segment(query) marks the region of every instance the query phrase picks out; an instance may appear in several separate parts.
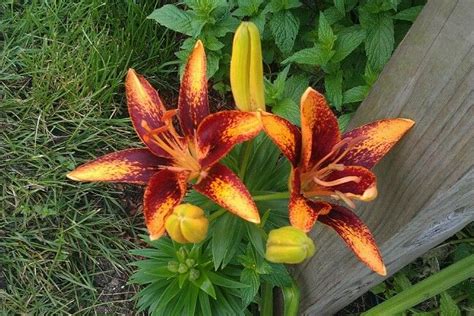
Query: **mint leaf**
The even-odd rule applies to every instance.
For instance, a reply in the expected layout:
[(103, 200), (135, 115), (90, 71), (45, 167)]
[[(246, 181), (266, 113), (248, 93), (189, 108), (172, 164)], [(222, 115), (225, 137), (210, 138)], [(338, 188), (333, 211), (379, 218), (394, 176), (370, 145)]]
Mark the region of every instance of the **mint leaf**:
[(291, 12), (287, 11), (283, 11), (277, 13), (273, 15), (270, 21), (270, 28), (276, 44), (282, 53), (286, 55), (292, 51), (296, 37), (298, 33), (299, 27), (299, 20), (293, 16)]
[(366, 37), (366, 32), (360, 28), (353, 26), (355, 27), (350, 27), (340, 32), (337, 37), (334, 47), (335, 53), (331, 61), (334, 62), (338, 62), (343, 60), (363, 42)]
[(336, 7), (331, 7), (323, 11), (326, 18), (329, 24), (332, 25), (345, 17), (345, 15), (340, 12)]
[(318, 39), (325, 49), (330, 50), (333, 48), (336, 38), (330, 25), (323, 13), (321, 11), (319, 19), (318, 35)]
[(287, 79), (285, 85), (284, 96), (290, 98), (297, 104), (299, 104), (302, 95), (308, 87), (309, 85), (309, 78), (303, 75), (295, 75)]
[(334, 5), (339, 12), (344, 15), (345, 15), (345, 5), (344, 0), (334, 0)]
[[(345, 131), (349, 123), (352, 116), (352, 113), (347, 113), (338, 117), (338, 123), (340, 131), (343, 132)], [(372, 288), (371, 291), (372, 293), (376, 294), (378, 293), (374, 293), (374, 288)], [(380, 283), (383, 285), (384, 285), (384, 283)]]
[(401, 11), (392, 17), (395, 19), (399, 20), (403, 20), (413, 22), (419, 14), (423, 8), (423, 6), (415, 6), (402, 11)]
[(461, 316), (461, 312), (459, 308), (456, 304), (455, 302), (447, 292), (444, 292), (440, 294), (440, 315), (443, 316)]
[(357, 86), (345, 91), (343, 94), (343, 103), (345, 104), (359, 102), (363, 101), (367, 95), (370, 88), (366, 85), (362, 85), (364, 86)]
[(375, 70), (381, 70), (391, 56), (394, 46), (394, 28), (393, 21), (390, 15), (386, 13), (381, 13), (373, 15), (371, 14), (367, 21), (368, 23), (362, 26), (367, 30), (367, 36), (365, 44), (365, 48), (369, 63)]
[(190, 14), (182, 10), (171, 4), (167, 4), (160, 8), (153, 11), (148, 17), (148, 18), (156, 21), (160, 24), (174, 31), (185, 34), (191, 36), (195, 33), (191, 25), (192, 18)]
[(252, 302), (260, 287), (260, 282), (259, 277), (255, 270), (244, 268), (240, 276), (240, 282), (249, 286), (240, 290), (242, 299), (242, 303), (244, 307), (245, 307)]
[(284, 98), (272, 107), (272, 112), (288, 120), (292, 123), (298, 126), (300, 126), (300, 112), (298, 104), (294, 102), (291, 98)]
[(301, 50), (295, 53), (291, 56), (284, 60), (282, 63), (285, 64), (292, 62), (317, 66), (326, 65), (335, 52), (332, 50), (328, 51), (323, 49), (321, 46), (316, 44), (314, 47)]
[(326, 95), (331, 105), (337, 109), (338, 111), (341, 110), (342, 106), (343, 97), (342, 92), (342, 70), (332, 73), (327, 74), (325, 77), (325, 85)]

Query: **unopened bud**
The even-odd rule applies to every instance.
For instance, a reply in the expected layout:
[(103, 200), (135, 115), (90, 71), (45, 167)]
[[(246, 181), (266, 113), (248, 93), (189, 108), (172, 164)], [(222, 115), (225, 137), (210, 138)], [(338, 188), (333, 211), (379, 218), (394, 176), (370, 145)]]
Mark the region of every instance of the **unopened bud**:
[(280, 228), (270, 231), (269, 236), (267, 241), (265, 258), (269, 261), (276, 263), (283, 263), (294, 264), (299, 263), (314, 255), (315, 251), (314, 242), (300, 229), (290, 226)]
[(172, 261), (168, 262), (168, 269), (170, 272), (174, 272), (174, 273), (178, 272), (179, 264), (179, 263), (175, 261)]
[(204, 211), (200, 208), (191, 204), (182, 204), (175, 207), (172, 214), (166, 219), (165, 227), (168, 233), (173, 240), (180, 243), (198, 243), (205, 239), (208, 229), (208, 220), (205, 216)]
[(188, 270), (188, 266), (184, 265), (186, 264), (180, 263), (178, 268), (178, 272), (181, 274), (183, 274), (187, 272)]
[(260, 36), (257, 26), (251, 22), (242, 22), (235, 32), (232, 49), (230, 76), (231, 86), (232, 91), (237, 108), (242, 111), (250, 111), (265, 110), (264, 86), (262, 53), (260, 40)]
[(199, 277), (200, 275), (200, 271), (195, 269), (191, 269), (189, 275), (189, 280), (194, 281), (196, 281)]

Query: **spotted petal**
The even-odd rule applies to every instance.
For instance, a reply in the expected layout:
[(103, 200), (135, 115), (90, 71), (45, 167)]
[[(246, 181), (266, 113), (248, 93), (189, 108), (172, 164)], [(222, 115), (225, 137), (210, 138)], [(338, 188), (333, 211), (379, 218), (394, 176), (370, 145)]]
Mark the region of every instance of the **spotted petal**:
[(167, 159), (158, 157), (154, 155), (147, 149), (128, 149), (105, 155), (80, 166), (68, 174), (67, 177), (76, 181), (95, 181), (120, 182), (142, 184), (146, 184), (148, 181), (158, 170), (159, 165), (166, 165), (170, 162)]
[(309, 168), (329, 153), (330, 153), (335, 144), (339, 142), (341, 137), (339, 131), (337, 119), (329, 107), (323, 95), (311, 88), (308, 88), (301, 98), (301, 121), (302, 143), (302, 165), (305, 170)]
[(157, 92), (145, 78), (137, 74), (133, 69), (129, 69), (127, 74), (125, 86), (129, 113), (133, 125), (138, 135), (144, 144), (156, 155), (164, 157), (170, 157), (168, 153), (158, 146), (149, 136), (149, 131), (156, 129), (164, 125), (162, 118), (165, 108)]
[(380, 161), (388, 152), (414, 124), (415, 122), (409, 119), (397, 118), (395, 119), (387, 119), (376, 121), (360, 127), (344, 134), (343, 138), (358, 138), (362, 139), (353, 146), (340, 162), (347, 165), (356, 165), (365, 167), (370, 169)]
[(181, 172), (179, 173), (165, 169), (155, 174), (150, 180), (144, 194), (144, 212), (146, 225), (151, 239), (152, 241), (161, 237), (165, 231), (165, 222), (167, 218), (172, 212), (174, 207), (180, 203), (186, 193), (188, 172)]
[(300, 192), (300, 172), (298, 168), (292, 170), (290, 178), (291, 184), (290, 189), (291, 191), (289, 203), (289, 217), (291, 225), (300, 229), (308, 233), (314, 225), (320, 214), (326, 214), (332, 208), (328, 203), (320, 201), (312, 201), (304, 197)]
[(299, 163), (301, 148), (301, 133), (297, 127), (285, 119), (269, 113), (261, 113), (261, 117), (263, 128), (265, 132), (279, 148), (283, 154), (287, 157), (295, 168)]
[(200, 123), (209, 113), (206, 71), (206, 57), (204, 48), (201, 41), (198, 40), (186, 64), (182, 79), (178, 103), (180, 124), (185, 135), (189, 136), (193, 136)]
[(252, 223), (259, 223), (260, 221), (258, 210), (250, 194), (244, 185), (236, 175), (229, 169), (223, 165), (219, 164), (215, 164), (207, 173), (207, 175), (201, 181), (194, 185), (194, 189), (212, 200), (219, 205), (228, 210), (232, 213)]
[(332, 228), (337, 232), (351, 250), (355, 253), (357, 257), (374, 271), (382, 276), (386, 276), (386, 269), (381, 256), (380, 252), (370, 231), (366, 225), (350, 210), (344, 207), (336, 205), (332, 205), (332, 210), (326, 215), (320, 215), (318, 220)]
[(205, 168), (219, 161), (224, 156), (237, 144), (255, 137), (260, 131), (262, 127), (259, 117), (260, 113), (235, 111), (223, 111), (207, 116), (201, 123), (197, 131), (198, 150), (201, 166)]

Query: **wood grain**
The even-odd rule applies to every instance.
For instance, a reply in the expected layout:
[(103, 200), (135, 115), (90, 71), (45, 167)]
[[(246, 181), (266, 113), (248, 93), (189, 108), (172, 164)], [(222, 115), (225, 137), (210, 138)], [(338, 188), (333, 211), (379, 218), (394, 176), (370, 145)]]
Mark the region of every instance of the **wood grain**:
[[(406, 117), (416, 121), (416, 125), (396, 148), (375, 168), (379, 185), (379, 198), (371, 203), (359, 204), (356, 211), (371, 228), (380, 247), (390, 275), (455, 233), (474, 220), (474, 48), (474, 1), (467, 0), (453, 1), (434, 0), (428, 2), (406, 37), (396, 51), (367, 98), (354, 116), (349, 129), (381, 118), (392, 117)], [(371, 272), (355, 258), (333, 231), (320, 224), (311, 234), (318, 247), (318, 252), (309, 262), (296, 268), (294, 273), (302, 289), (302, 313), (306, 315), (327, 315), (335, 313), (383, 279)]]

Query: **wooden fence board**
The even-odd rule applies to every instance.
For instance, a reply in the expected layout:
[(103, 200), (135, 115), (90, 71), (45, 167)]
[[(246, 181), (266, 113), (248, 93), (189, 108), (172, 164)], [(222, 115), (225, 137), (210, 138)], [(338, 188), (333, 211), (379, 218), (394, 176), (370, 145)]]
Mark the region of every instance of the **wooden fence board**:
[[(374, 169), (378, 177), (379, 197), (375, 202), (359, 204), (356, 211), (372, 230), (379, 245), (390, 275), (455, 233), (474, 220), (474, 37), (474, 1), (433, 0), (428, 2), (411, 29), (385, 68), (376, 84), (353, 118), (349, 129), (381, 118), (394, 117), (406, 117), (416, 121), (416, 125), (396, 148)], [(294, 274), (302, 288), (302, 313), (306, 315), (325, 315), (334, 313), (358, 297), (383, 279), (373, 273), (356, 259), (334, 232), (320, 224), (311, 234), (318, 248), (318, 252), (311, 260), (296, 268)]]

